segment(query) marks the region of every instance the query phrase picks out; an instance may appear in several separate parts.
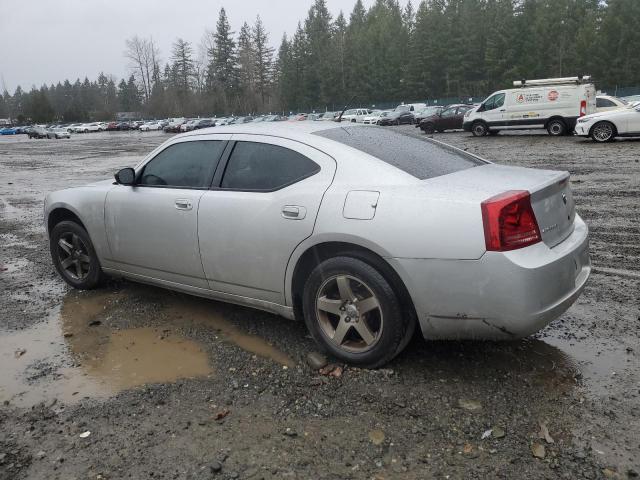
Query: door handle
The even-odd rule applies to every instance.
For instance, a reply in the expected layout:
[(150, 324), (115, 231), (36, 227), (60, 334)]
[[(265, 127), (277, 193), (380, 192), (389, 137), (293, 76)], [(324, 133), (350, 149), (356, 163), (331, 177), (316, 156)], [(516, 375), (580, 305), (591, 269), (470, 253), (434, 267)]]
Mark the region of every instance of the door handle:
[(183, 210), (190, 210), (193, 208), (192, 203), (190, 200), (186, 199), (176, 199), (175, 201), (175, 205), (176, 209)]
[(498, 111), (503, 112), (507, 111), (505, 110), (507, 109), (501, 109)]
[(284, 205), (281, 211), (283, 218), (287, 219), (298, 220), (304, 219), (306, 215), (306, 208), (302, 206), (288, 205)]

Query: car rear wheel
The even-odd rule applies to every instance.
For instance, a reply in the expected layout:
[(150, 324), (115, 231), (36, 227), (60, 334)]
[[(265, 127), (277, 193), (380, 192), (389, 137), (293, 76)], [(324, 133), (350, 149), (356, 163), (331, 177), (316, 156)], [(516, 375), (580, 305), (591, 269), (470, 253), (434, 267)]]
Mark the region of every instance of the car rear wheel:
[(591, 138), (596, 142), (602, 143), (612, 141), (615, 137), (616, 133), (614, 125), (607, 121), (602, 121), (597, 123), (592, 127), (591, 132)]
[(97, 288), (104, 278), (98, 258), (88, 234), (84, 228), (72, 221), (64, 221), (57, 224), (53, 229), (50, 236), (50, 250), (54, 266), (66, 283), (75, 288), (83, 290)]
[(547, 125), (547, 130), (550, 136), (561, 136), (565, 134), (567, 130), (566, 124), (563, 120), (559, 119), (552, 119)]
[(305, 322), (314, 340), (324, 349), (337, 358), (348, 363), (370, 368), (376, 368), (387, 363), (403, 349), (412, 321), (404, 316), (399, 300), (391, 285), (378, 270), (362, 260), (347, 256), (340, 256), (328, 259), (319, 264), (311, 273), (305, 285), (303, 297), (303, 307)]
[(481, 137), (487, 135), (488, 131), (488, 129), (485, 123), (481, 122), (475, 122), (472, 126), (472, 132), (473, 136), (477, 137)]

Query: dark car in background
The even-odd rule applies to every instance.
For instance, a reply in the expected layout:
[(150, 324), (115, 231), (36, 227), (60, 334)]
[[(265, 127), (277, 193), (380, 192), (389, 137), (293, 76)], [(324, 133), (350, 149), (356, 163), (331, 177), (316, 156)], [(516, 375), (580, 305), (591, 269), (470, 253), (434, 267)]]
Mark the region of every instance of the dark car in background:
[(192, 125), (191, 130), (196, 130), (205, 128), (214, 127), (215, 125), (215, 120), (214, 120), (210, 118), (204, 118), (206, 119), (201, 119), (197, 121)]
[(463, 124), (464, 114), (471, 109), (474, 108), (473, 105), (463, 104), (455, 104), (448, 106), (438, 113), (422, 119), (419, 125), (420, 129), (427, 134), (431, 134), (435, 132), (444, 132), (445, 130), (462, 129)]
[(416, 125), (416, 129), (423, 119), (439, 114), (445, 107), (441, 105), (438, 106), (430, 106), (413, 113), (414, 114), (415, 121)]
[(28, 132), (28, 135), (29, 139), (35, 138), (38, 139), (46, 138), (48, 133), (46, 129), (42, 127), (37, 126), (33, 126)]
[(409, 110), (397, 110), (395, 111), (387, 112), (383, 112), (380, 117), (378, 121), (378, 125), (385, 126), (396, 125), (409, 124), (413, 124), (415, 121), (414, 113)]

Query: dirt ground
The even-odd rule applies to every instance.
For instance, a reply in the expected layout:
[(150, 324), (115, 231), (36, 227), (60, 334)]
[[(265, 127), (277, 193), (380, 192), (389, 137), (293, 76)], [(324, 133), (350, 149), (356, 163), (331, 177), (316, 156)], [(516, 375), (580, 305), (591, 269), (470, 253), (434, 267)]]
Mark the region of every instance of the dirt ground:
[[(592, 278), (575, 306), (533, 338), (515, 342), (426, 342), (418, 337), (385, 369), (370, 371), (346, 367), (323, 376), (307, 364), (307, 355), (316, 350), (303, 325), (265, 313), (120, 281), (93, 292), (71, 292), (53, 270), (42, 220), (43, 196), (50, 191), (109, 177), (120, 167), (133, 165), (168, 136), (127, 132), (77, 135), (68, 140), (29, 140), (22, 136), (0, 138), (0, 479), (6, 479), (233, 478), (270, 479), (476, 479), (636, 478), (640, 470), (640, 141), (628, 140), (602, 145), (574, 137), (553, 138), (529, 132), (476, 139), (463, 132), (436, 134), (436, 138), (502, 164), (569, 170), (577, 208), (591, 229)], [(420, 136), (413, 127), (396, 127)]]

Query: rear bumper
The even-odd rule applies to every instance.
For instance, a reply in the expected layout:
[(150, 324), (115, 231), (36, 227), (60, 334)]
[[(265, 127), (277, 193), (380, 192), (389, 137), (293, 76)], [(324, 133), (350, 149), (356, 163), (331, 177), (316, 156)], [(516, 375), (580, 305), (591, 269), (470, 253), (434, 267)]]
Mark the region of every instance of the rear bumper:
[(396, 259), (389, 260), (403, 278), (413, 300), (424, 337), (430, 339), (513, 339), (527, 336), (543, 328), (569, 308), (580, 295), (591, 272), (588, 243), (588, 227), (577, 215), (574, 231), (568, 238), (551, 249), (542, 242), (522, 249), (509, 252), (487, 252), (478, 260)]
[(462, 129), (467, 132), (471, 132), (472, 122), (463, 122)]

